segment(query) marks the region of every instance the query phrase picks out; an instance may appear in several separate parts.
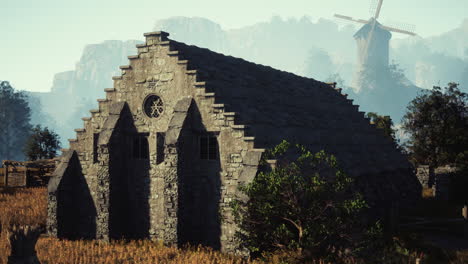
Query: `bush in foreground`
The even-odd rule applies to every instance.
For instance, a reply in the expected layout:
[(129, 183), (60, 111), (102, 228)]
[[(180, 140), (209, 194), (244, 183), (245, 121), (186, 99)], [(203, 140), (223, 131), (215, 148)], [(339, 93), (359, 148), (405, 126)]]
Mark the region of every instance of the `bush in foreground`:
[[(249, 199), (237, 199), (232, 203), (233, 211), (240, 228), (238, 235), (241, 245), (257, 256), (263, 253), (279, 250), (294, 251), (305, 257), (312, 256), (333, 260), (340, 258), (347, 253), (356, 253), (363, 246), (357, 240), (363, 241), (362, 231), (365, 227), (361, 222), (360, 215), (367, 206), (361, 194), (357, 193), (353, 187), (353, 180), (340, 170), (336, 158), (321, 151), (314, 154), (299, 145), (294, 145), (284, 141), (266, 153), (266, 158), (278, 160), (276, 167), (270, 171), (260, 172), (251, 183), (241, 188), (241, 192), (246, 195)], [(374, 235), (380, 235), (379, 230), (375, 230)]]

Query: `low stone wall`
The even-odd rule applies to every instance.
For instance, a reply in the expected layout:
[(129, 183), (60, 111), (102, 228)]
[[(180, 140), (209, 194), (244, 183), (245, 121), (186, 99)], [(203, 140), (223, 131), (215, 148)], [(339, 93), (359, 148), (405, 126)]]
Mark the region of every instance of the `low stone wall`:
[(417, 167), (416, 171), (416, 175), (423, 188), (428, 188), (429, 186), (429, 166), (425, 165), (421, 165)]
[(435, 198), (442, 200), (448, 200), (450, 193), (450, 178), (453, 173), (456, 172), (457, 168), (452, 166), (448, 166), (439, 167), (435, 168), (434, 173), (435, 175), (431, 185), (429, 173), (429, 165), (419, 165), (417, 169), (416, 175), (421, 184), (424, 188), (432, 188)]

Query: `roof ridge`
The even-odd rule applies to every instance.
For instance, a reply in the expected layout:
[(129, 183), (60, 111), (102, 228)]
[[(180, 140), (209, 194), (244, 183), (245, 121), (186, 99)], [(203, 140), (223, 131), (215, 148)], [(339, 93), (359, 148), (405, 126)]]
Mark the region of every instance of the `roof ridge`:
[[(271, 66), (266, 65), (247, 60), (239, 57), (233, 57), (235, 56), (225, 54), (211, 50), (207, 48), (201, 47), (194, 45), (190, 45), (185, 43), (170, 39), (167, 40), (172, 44), (180, 45), (181, 46), (194, 47), (198, 49), (208, 51), (211, 53), (228, 58), (229, 58), (246, 63), (247, 63), (253, 66), (259, 67), (265, 70), (267, 70), (265, 69), (277, 71), (276, 72), (289, 75), (295, 78), (299, 78), (303, 79), (312, 80), (317, 82), (321, 82), (318, 80), (304, 76), (298, 75), (292, 72), (287, 71), (271, 67)], [(175, 46), (170, 46), (173, 47)]]

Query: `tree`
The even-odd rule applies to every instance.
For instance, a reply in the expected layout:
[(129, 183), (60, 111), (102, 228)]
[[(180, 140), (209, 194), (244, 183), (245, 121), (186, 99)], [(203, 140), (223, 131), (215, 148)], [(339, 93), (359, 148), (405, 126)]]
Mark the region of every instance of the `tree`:
[(405, 77), (404, 70), (399, 67), (401, 66), (393, 61), (388, 65), (364, 65), (362, 69), (359, 74), (359, 78), (358, 83), (360, 90), (367, 91), (377, 89), (386, 90), (387, 87), (392, 87), (399, 85), (404, 81)]
[(357, 76), (354, 84), (359, 92), (353, 99), (355, 99), (355, 103), (361, 106), (361, 108), (367, 112), (371, 112), (384, 113), (390, 116), (395, 120), (399, 120), (404, 116), (405, 108), (410, 101), (415, 98), (420, 89), (409, 82), (405, 76), (403, 71), (398, 64), (392, 64), (388, 65), (374, 65), (376, 66), (365, 65), (361, 71)]
[(460, 91), (457, 83), (449, 83), (447, 87), (443, 88), (436, 86), (431, 90), (424, 91), (409, 103), (407, 108), (407, 112), (403, 118), (403, 129), (410, 133), (409, 146), (408, 146), (413, 162), (417, 164), (429, 164), (430, 182), (431, 186), (434, 178), (434, 169), (439, 166), (454, 163), (466, 163), (468, 156), (468, 94)]
[(30, 92), (27, 92), (28, 106), (30, 107), (31, 113), (31, 120), (30, 122), (33, 126), (37, 124), (47, 125), (49, 127), (56, 127), (56, 124), (54, 119), (50, 114), (45, 112), (44, 109), (41, 98), (37, 96)]
[(60, 143), (59, 136), (55, 132), (50, 130), (46, 127), (42, 128), (40, 125), (36, 125), (32, 130), (32, 132), (25, 145), (24, 149), (24, 153), (28, 160), (50, 159), (54, 158), (57, 154), (57, 150), (60, 149)]
[(270, 171), (259, 172), (252, 182), (239, 189), (249, 199), (236, 199), (231, 203), (236, 221), (240, 228), (238, 235), (241, 245), (249, 250), (255, 255), (280, 249), (301, 252), (306, 251), (315, 256), (326, 256), (332, 252), (356, 246), (353, 236), (353, 231), (360, 230), (362, 226), (359, 215), (367, 206), (361, 195), (355, 192), (353, 188), (353, 180), (345, 175), (338, 167), (335, 157), (328, 155), (323, 151), (313, 154), (300, 145), (292, 146), (289, 142), (284, 141), (266, 153), (265, 158), (269, 159), (273, 158), (278, 160), (276, 167)]
[(372, 124), (373, 122), (377, 128), (381, 129), (384, 135), (385, 136), (390, 139), (394, 142), (398, 142), (397, 141), (395, 137), (395, 130), (391, 127), (393, 127), (393, 122), (390, 116), (381, 116), (374, 112), (368, 112), (366, 115), (367, 118), (370, 118)]
[(30, 109), (27, 102), (27, 97), (24, 92), (15, 91), (13, 87), (6, 81), (0, 81), (0, 160), (5, 159), (16, 159), (20, 160), (24, 158), (22, 151), (23, 146), (29, 135), (31, 126), (30, 123), (30, 115), (31, 117)]

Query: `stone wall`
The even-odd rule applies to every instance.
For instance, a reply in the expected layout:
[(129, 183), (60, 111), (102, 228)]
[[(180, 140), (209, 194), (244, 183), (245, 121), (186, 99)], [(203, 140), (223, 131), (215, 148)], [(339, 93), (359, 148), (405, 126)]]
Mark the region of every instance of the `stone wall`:
[[(384, 137), (345, 95), (325, 84), (209, 51), (168, 40), (165, 32), (145, 33), (146, 43), (137, 45), (138, 55), (129, 56), (129, 65), (121, 66), (122, 75), (113, 77), (114, 87), (105, 89), (107, 98), (98, 100), (99, 108), (91, 111), (91, 117), (83, 118), (84, 128), (76, 129), (77, 137), (70, 140), (70, 148), (77, 156), (79, 172), (89, 189), (89, 193), (96, 210), (96, 238), (103, 239), (126, 237), (159, 239), (170, 245), (189, 243), (206, 245), (226, 251), (236, 250), (235, 236), (236, 227), (229, 204), (238, 194), (238, 185), (250, 182), (256, 175), (260, 158), (265, 149), (257, 146), (272, 147), (284, 139), (306, 145), (312, 151), (324, 150), (337, 156), (340, 164), (350, 176), (357, 179), (368, 198), (375, 204), (381, 201), (403, 201), (406, 206), (419, 191), (417, 182), (406, 159), (396, 150), (394, 144)], [(215, 136), (216, 157), (207, 160), (201, 157), (200, 139), (206, 136)], [(54, 206), (57, 196), (49, 190), (50, 230), (60, 224)], [(150, 96), (157, 96), (161, 103), (156, 117), (147, 114), (144, 106)], [(64, 161), (57, 173), (58, 183), (70, 165)]]
[(86, 239), (95, 238), (97, 230), (96, 225), (96, 208), (91, 196), (89, 189), (83, 176), (76, 151), (69, 151), (63, 155), (61, 164), (57, 168), (55, 175), (49, 182), (48, 191), (49, 196), (48, 207), (47, 229), (49, 234), (62, 238), (75, 239)]
[(423, 188), (429, 188), (429, 166), (425, 165), (421, 165), (417, 167), (416, 171), (416, 175)]
[(421, 165), (417, 167), (417, 172), (416, 174), (418, 179), (423, 187), (424, 188), (431, 188), (433, 191), (433, 195), (438, 199), (445, 200), (449, 199), (450, 192), (451, 176), (457, 169), (456, 167), (446, 166), (435, 168), (434, 173), (434, 179), (430, 179), (429, 166), (427, 165)]
[[(229, 205), (236, 194), (239, 182), (248, 182), (253, 179), (263, 149), (254, 149), (254, 137), (247, 137), (244, 132), (245, 126), (235, 123), (236, 113), (226, 111), (224, 105), (215, 103), (215, 94), (205, 91), (205, 83), (197, 81), (197, 72), (187, 68), (188, 62), (178, 58), (176, 51), (172, 51), (164, 33), (146, 33), (146, 44), (137, 45), (139, 55), (129, 56), (130, 65), (122, 66), (122, 75), (113, 78), (115, 87), (106, 89), (106, 99), (99, 99), (99, 109), (91, 110), (91, 117), (83, 118), (84, 128), (76, 129), (77, 137), (70, 140), (70, 149), (76, 152), (84, 179), (89, 187), (91, 196), (96, 208), (96, 238), (103, 239), (134, 236), (133, 238), (146, 237), (163, 240), (168, 244), (176, 244), (184, 242), (205, 244), (227, 251), (233, 251), (235, 227)], [(141, 166), (133, 161), (129, 161), (115, 153), (127, 152), (125, 145), (128, 138), (132, 139), (136, 135), (144, 135), (148, 143), (148, 176), (142, 176), (144, 172), (133, 169)], [(199, 159), (198, 136), (204, 133), (215, 133), (218, 144), (217, 166)], [(155, 94), (164, 102), (164, 112), (157, 118), (151, 118), (145, 115), (143, 105), (147, 96)], [(184, 200), (183, 206), (201, 211), (196, 223), (191, 222), (190, 217), (181, 218), (179, 198), (185, 195), (202, 198)], [(201, 237), (191, 230), (200, 227), (205, 231), (212, 229), (219, 230), (217, 239)], [(163, 148), (158, 149), (158, 134), (167, 136)], [(54, 230), (54, 211), (49, 210), (50, 230)], [(218, 220), (203, 222), (203, 217), (218, 215)], [(201, 197), (214, 188), (214, 197)], [(190, 190), (183, 184), (194, 184), (199, 186)], [(48, 203), (53, 204), (55, 196), (50, 194)], [(206, 209), (203, 201), (209, 201), (211, 205)], [(143, 209), (130, 209), (143, 204)], [(188, 163), (195, 169), (190, 173)], [(120, 217), (126, 214), (131, 215), (127, 219)], [(185, 227), (184, 233), (179, 232), (181, 227)], [(117, 197), (123, 193), (125, 198)], [(162, 156), (164, 161), (157, 161)], [(129, 184), (123, 188), (125, 182)], [(148, 209), (144, 209), (146, 202)], [(124, 118), (132, 120), (127, 122)]]

